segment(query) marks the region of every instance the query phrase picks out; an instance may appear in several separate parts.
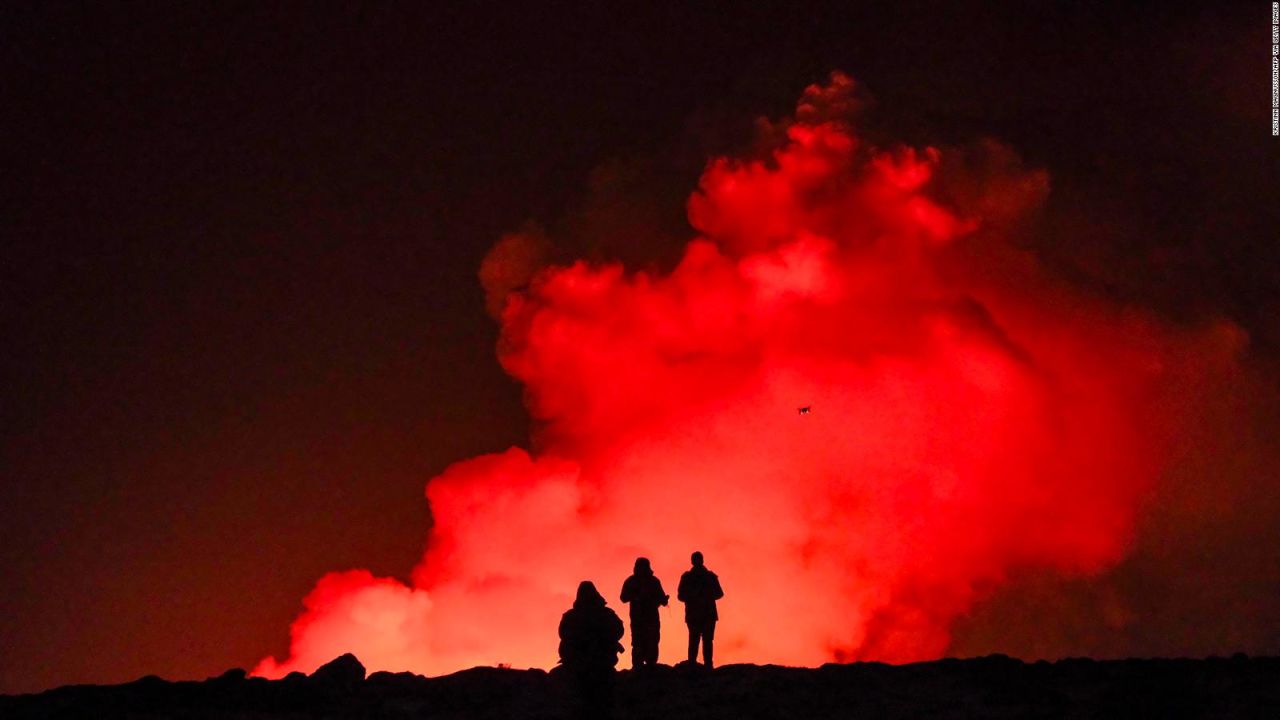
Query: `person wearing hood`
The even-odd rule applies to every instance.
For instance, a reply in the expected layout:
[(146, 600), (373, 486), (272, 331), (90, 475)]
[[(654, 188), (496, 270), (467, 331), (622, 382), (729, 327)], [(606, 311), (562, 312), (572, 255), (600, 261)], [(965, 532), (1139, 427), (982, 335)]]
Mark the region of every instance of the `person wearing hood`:
[(622, 621), (608, 605), (591, 581), (584, 581), (579, 584), (573, 607), (563, 614), (559, 627), (559, 661), (573, 677), (580, 697), (582, 717), (605, 718), (611, 714), (614, 669), (618, 660), (618, 654), (624, 650), (620, 642), (624, 632)]
[(669, 597), (665, 592), (660, 581), (655, 575), (647, 558), (641, 557), (636, 559), (633, 574), (626, 579), (622, 587), (620, 599), (629, 605), (632, 653), (632, 667), (636, 668), (657, 663), (660, 634), (660, 620), (658, 607), (668, 605)]

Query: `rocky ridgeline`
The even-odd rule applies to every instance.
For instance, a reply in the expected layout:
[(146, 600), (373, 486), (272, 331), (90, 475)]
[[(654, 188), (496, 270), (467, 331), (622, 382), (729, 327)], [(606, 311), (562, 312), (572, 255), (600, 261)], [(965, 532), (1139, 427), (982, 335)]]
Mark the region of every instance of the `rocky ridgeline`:
[[(617, 674), (615, 717), (620, 718), (1066, 718), (1280, 718), (1280, 658), (1257, 658), (1097, 661), (1082, 659), (1027, 663), (1001, 656), (891, 666), (878, 663), (833, 664), (814, 669), (730, 664), (709, 673), (697, 667), (656, 667), (640, 672), (622, 671)], [(409, 673), (367, 672), (350, 653), (333, 660), (308, 677), (298, 672), (278, 681), (250, 678), (238, 668), (202, 682), (169, 682), (153, 676), (116, 686), (68, 686), (33, 695), (0, 696), (0, 718), (313, 718), (566, 718), (573, 701), (568, 684), (558, 671), (477, 668), (433, 679)]]

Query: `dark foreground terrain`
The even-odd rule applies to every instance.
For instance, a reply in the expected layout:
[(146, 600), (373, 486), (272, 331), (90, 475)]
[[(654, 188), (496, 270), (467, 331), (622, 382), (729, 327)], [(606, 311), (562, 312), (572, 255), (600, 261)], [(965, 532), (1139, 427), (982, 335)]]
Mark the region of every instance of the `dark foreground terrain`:
[[(901, 666), (861, 663), (807, 669), (732, 664), (708, 673), (697, 668), (659, 666), (647, 672), (620, 671), (616, 677), (616, 718), (1118, 718), (1280, 718), (1280, 658), (1097, 661), (1077, 659), (1028, 664), (1001, 656), (964, 660), (946, 660)], [(348, 654), (307, 677), (297, 673), (279, 682), (246, 677), (239, 669), (202, 682), (168, 682), (152, 676), (117, 686), (68, 686), (33, 695), (0, 696), (0, 718), (126, 717), (133, 718), (567, 718), (573, 701), (567, 681), (557, 672), (478, 668), (432, 679), (410, 674), (373, 673), (366, 678), (364, 668)]]

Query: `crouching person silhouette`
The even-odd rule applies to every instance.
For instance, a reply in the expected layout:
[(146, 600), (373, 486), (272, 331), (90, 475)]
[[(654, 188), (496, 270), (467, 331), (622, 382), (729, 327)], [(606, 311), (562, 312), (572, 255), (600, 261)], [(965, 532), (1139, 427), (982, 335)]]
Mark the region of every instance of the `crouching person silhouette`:
[(584, 581), (579, 584), (573, 608), (563, 614), (559, 627), (559, 650), (560, 662), (569, 672), (575, 684), (579, 698), (579, 717), (609, 718), (612, 710), (613, 676), (619, 653), (624, 650), (620, 642), (624, 629), (621, 621), (590, 581)]
[(660, 634), (660, 621), (658, 607), (668, 605), (669, 597), (665, 592), (660, 581), (653, 572), (648, 558), (636, 558), (633, 574), (625, 580), (621, 592), (620, 601), (629, 603), (633, 669), (657, 663)]
[(691, 558), (692, 567), (682, 575), (678, 589), (678, 599), (685, 603), (685, 617), (689, 632), (688, 663), (696, 663), (699, 645), (701, 641), (704, 663), (707, 668), (713, 668), (713, 643), (715, 626), (718, 619), (716, 603), (724, 594), (716, 575), (705, 567), (702, 552), (693, 552)]

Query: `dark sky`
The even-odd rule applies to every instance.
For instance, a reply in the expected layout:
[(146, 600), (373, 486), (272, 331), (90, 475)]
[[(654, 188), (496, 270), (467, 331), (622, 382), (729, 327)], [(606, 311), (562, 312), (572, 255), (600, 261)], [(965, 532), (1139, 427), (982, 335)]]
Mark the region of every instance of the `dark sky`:
[[(804, 86), (840, 68), (864, 83), (876, 101), (872, 123), (886, 138), (946, 144), (996, 136), (1051, 173), (1053, 189), (1037, 251), (1064, 272), (1120, 298), (1183, 320), (1223, 314), (1251, 333), (1250, 361), (1263, 376), (1274, 367), (1280, 335), (1280, 143), (1269, 133), (1269, 3), (1177, 7), (1168, 3), (836, 3), (799, 9), (795, 3), (548, 3), (534, 7), (481, 2), (324, 12), (300, 5), (181, 3), (179, 9), (40, 3), (0, 10), (0, 330), (0, 693), (141, 677), (201, 678), (287, 650), (287, 628), (306, 592), (323, 572), (355, 566), (404, 577), (417, 560), (430, 522), (423, 482), (455, 460), (527, 442), (520, 388), (500, 371), (476, 270), (496, 238), (532, 219), (549, 227), (574, 255), (619, 257), (633, 264), (667, 262), (685, 233), (682, 204), (708, 154), (743, 146), (755, 116), (785, 114)], [(1248, 530), (1278, 525), (1265, 501), (1219, 542), (1224, 557), (1260, 539)], [(1139, 639), (1097, 652), (1216, 651)], [(1244, 623), (1255, 650), (1280, 651), (1280, 634)], [(1253, 599), (1280, 588), (1275, 569), (1249, 588)], [(1275, 421), (1266, 395), (1245, 434)], [(1273, 553), (1241, 565), (1234, 583), (1280, 557)], [(1255, 482), (1250, 491), (1270, 502), (1277, 489)], [(1259, 458), (1277, 455), (1265, 438), (1253, 446)], [(996, 598), (1007, 610), (1036, 595)]]

